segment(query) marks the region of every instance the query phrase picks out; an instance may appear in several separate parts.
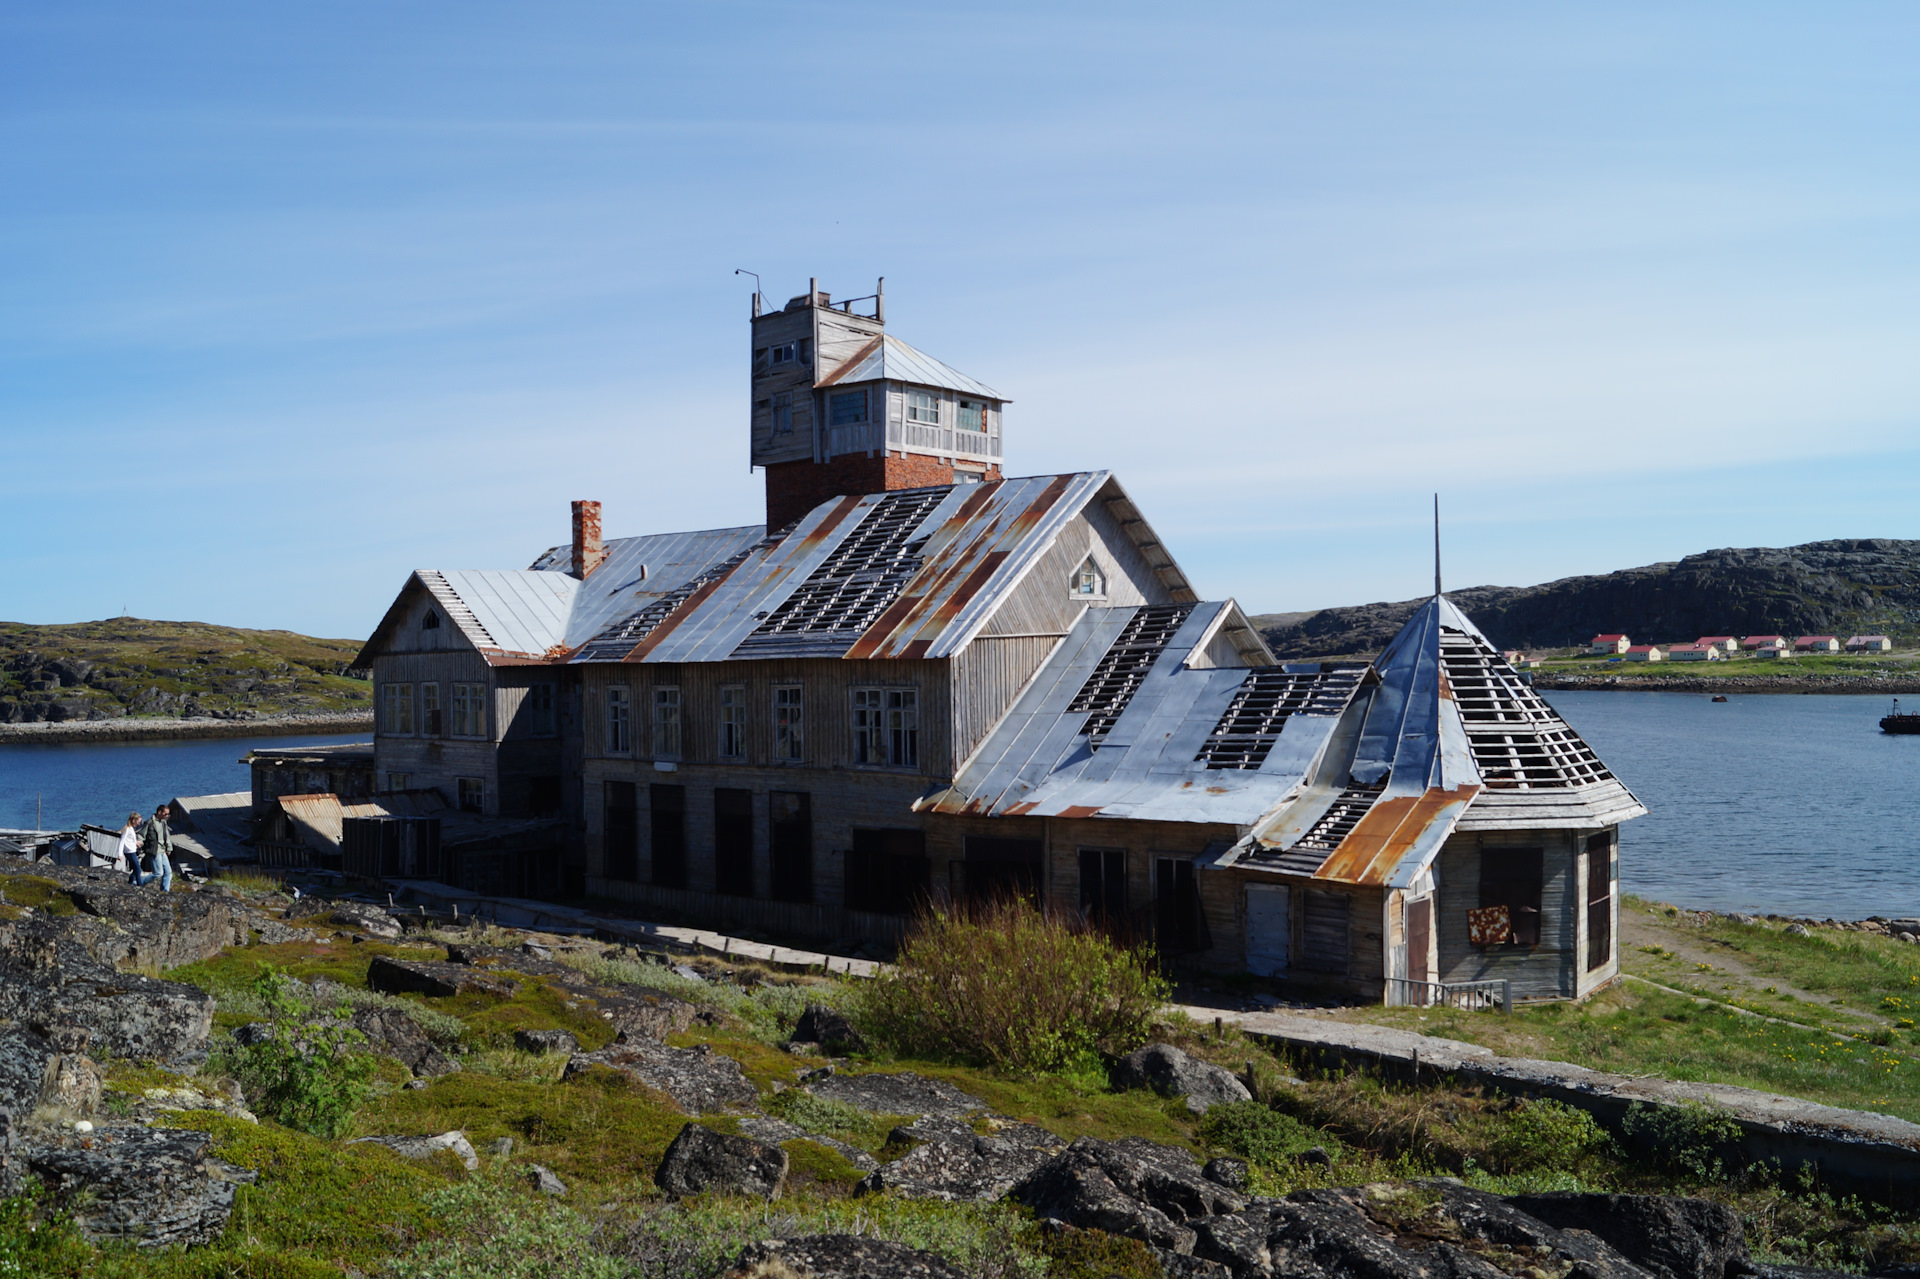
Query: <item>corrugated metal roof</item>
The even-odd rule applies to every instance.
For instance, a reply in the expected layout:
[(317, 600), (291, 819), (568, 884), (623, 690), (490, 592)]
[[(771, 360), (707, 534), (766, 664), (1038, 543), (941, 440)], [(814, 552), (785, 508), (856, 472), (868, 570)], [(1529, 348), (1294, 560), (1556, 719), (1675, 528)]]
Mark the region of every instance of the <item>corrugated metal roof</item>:
[(999, 392), (888, 334), (873, 339), (837, 368), (827, 372), (816, 381), (816, 387), (884, 380), (948, 389), (1008, 403)]

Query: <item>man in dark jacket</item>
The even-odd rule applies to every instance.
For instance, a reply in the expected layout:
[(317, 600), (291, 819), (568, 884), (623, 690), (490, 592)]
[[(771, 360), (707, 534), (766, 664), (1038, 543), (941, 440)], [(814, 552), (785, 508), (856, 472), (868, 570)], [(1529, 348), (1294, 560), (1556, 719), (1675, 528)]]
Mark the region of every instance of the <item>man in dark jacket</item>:
[(165, 803), (157, 807), (142, 833), (141, 852), (142, 877), (137, 881), (141, 886), (159, 878), (163, 892), (171, 892), (172, 870), (170, 857), (172, 848), (168, 819), (171, 811)]

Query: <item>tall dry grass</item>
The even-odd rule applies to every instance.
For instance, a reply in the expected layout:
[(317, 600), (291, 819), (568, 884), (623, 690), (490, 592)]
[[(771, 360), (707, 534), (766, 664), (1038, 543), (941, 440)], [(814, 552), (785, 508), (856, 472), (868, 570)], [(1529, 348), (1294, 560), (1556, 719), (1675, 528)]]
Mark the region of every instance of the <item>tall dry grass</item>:
[(896, 968), (862, 991), (857, 1012), (865, 1033), (901, 1054), (981, 1064), (1015, 1076), (1080, 1067), (1097, 1051), (1124, 1053), (1142, 1044), (1171, 991), (1149, 949), (1127, 949), (1065, 917), (1043, 912), (1018, 897), (967, 908), (932, 906), (914, 920), (900, 946)]

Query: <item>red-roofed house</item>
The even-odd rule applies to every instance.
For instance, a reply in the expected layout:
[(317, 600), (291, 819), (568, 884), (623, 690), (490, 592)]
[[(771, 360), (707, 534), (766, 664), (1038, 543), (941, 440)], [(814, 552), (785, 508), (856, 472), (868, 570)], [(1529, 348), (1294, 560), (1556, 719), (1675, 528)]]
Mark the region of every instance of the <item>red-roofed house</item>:
[(1703, 643), (1669, 645), (1667, 652), (1668, 661), (1707, 661), (1724, 659), (1724, 655), (1718, 647)]
[(1590, 641), (1590, 652), (1596, 654), (1625, 654), (1631, 646), (1630, 638), (1624, 634), (1599, 634)]
[(1729, 655), (1739, 651), (1741, 647), (1740, 641), (1736, 638), (1731, 636), (1708, 636), (1699, 638), (1696, 642), (1703, 645), (1710, 645)]
[(1893, 646), (1889, 637), (1874, 635), (1857, 635), (1849, 638), (1846, 642), (1845, 649), (1850, 653), (1881, 652), (1890, 652)]
[(1630, 661), (1657, 662), (1665, 660), (1665, 654), (1660, 647), (1653, 645), (1630, 646), (1625, 654), (1625, 660)]
[(1777, 656), (1783, 651), (1790, 650), (1792, 646), (1787, 637), (1776, 635), (1752, 635), (1744, 638), (1743, 643), (1744, 647), (1763, 656)]
[(1801, 636), (1795, 642), (1795, 651), (1822, 653), (1839, 652), (1840, 644), (1836, 637), (1823, 635)]

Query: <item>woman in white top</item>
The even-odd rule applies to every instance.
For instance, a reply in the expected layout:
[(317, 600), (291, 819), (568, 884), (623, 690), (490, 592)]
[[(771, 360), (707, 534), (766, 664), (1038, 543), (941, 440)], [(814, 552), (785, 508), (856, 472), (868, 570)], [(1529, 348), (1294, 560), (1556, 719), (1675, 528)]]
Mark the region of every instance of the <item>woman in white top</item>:
[(140, 813), (131, 813), (120, 835), (118, 846), (118, 854), (125, 868), (137, 884), (139, 881), (139, 848), (141, 832), (141, 824)]

